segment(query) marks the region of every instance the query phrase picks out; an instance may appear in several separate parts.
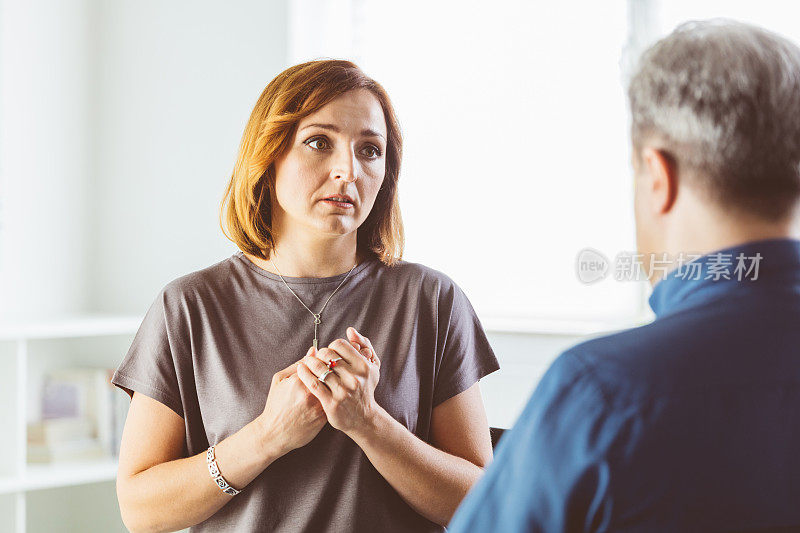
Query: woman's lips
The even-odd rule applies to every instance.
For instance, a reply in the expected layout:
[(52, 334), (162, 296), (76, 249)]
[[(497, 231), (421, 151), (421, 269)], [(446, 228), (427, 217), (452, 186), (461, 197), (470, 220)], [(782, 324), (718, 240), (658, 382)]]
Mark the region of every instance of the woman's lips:
[(351, 209), (355, 206), (354, 205), (347, 202), (343, 202), (325, 199), (321, 201), (327, 204), (333, 206), (344, 209)]

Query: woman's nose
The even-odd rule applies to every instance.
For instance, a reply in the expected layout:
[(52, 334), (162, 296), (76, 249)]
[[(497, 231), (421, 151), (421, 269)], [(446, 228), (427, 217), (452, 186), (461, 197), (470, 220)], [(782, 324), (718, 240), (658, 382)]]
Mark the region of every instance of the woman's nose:
[(357, 179), (356, 170), (355, 153), (349, 149), (338, 151), (332, 162), (331, 172), (330, 177), (336, 180), (340, 179), (348, 182), (353, 182)]

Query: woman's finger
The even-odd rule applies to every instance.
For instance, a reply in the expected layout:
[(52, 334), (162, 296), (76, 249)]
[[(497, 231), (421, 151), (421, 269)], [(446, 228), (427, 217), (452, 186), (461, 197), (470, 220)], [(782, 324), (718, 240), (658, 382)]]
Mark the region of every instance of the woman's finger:
[(361, 334), (354, 327), (350, 327), (347, 329), (347, 333), (349, 340), (360, 347), (360, 353), (371, 362), (378, 364), (380, 363), (379, 359), (369, 339)]
[[(349, 362), (343, 358), (335, 363), (332, 369), (338, 378), (338, 384), (343, 386), (348, 389), (354, 389), (357, 383), (356, 379), (352, 372), (352, 367)], [(319, 376), (323, 372), (327, 370), (328, 362), (334, 359), (338, 359), (340, 356), (338, 351), (328, 348), (323, 348), (316, 353), (315, 357), (323, 366), (323, 370), (319, 371)], [(350, 357), (359, 357), (357, 353)]]
[[(318, 378), (308, 367), (302, 360), (297, 368), (297, 374), (300, 379), (308, 390), (317, 398), (324, 407), (329, 406), (333, 398), (333, 394), (326, 384), (320, 382)], [(333, 375), (329, 375), (326, 379), (326, 381), (334, 376)]]
[(321, 349), (313, 355), (326, 365), (333, 360), (337, 360), (333, 365), (334, 367), (338, 366), (340, 367), (343, 365), (349, 365), (349, 362), (344, 358), (336, 351), (330, 348), (326, 347)]
[(362, 350), (360, 349), (369, 348), (366, 337), (362, 335), (353, 327), (348, 327), (346, 331), (348, 339), (356, 345), (357, 349)]
[[(321, 356), (325, 358), (326, 364), (328, 359), (332, 359), (337, 357), (341, 357), (349, 364), (351, 368), (355, 370), (363, 367), (363, 359), (356, 347), (346, 340), (339, 338), (330, 343), (327, 349), (322, 350), (329, 350), (325, 354)], [(331, 355), (327, 355), (329, 352)]]
[[(318, 358), (312, 355), (310, 355), (303, 358), (302, 363), (318, 378), (320, 377), (328, 371), (327, 365)], [(332, 369), (325, 379), (325, 384), (332, 389), (340, 384), (339, 375), (336, 371)]]

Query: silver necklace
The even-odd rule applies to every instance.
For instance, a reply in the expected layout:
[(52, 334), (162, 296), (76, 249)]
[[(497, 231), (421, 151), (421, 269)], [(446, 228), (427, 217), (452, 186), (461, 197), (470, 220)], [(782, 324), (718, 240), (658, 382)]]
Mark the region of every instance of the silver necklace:
[(318, 313), (315, 313), (308, 308), (305, 304), (286, 282), (271, 257), (270, 260), (282, 281), (297, 299), (311, 314), (314, 319), (314, 333), (313, 346), (315, 350), (318, 348), (317, 327), (321, 324), (321, 315), (331, 298), (335, 294), (348, 278), (351, 273), (358, 263), (353, 266), (339, 285), (328, 298), (322, 308)]

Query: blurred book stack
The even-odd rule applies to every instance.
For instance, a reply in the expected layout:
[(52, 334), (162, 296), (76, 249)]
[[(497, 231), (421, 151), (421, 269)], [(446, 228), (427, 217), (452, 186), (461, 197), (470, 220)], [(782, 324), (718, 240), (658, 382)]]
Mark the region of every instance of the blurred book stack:
[(129, 402), (127, 395), (121, 394), (110, 382), (114, 369), (100, 368), (70, 368), (49, 371), (44, 377), (41, 390), (41, 409), (39, 421), (28, 424), (28, 463), (50, 463), (108, 459), (118, 456), (121, 435)]

